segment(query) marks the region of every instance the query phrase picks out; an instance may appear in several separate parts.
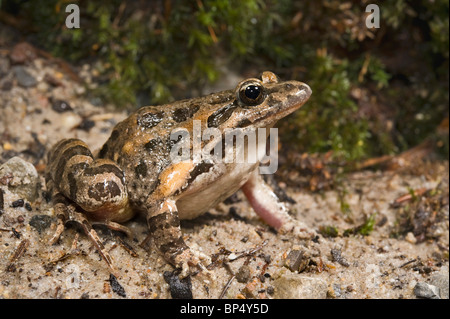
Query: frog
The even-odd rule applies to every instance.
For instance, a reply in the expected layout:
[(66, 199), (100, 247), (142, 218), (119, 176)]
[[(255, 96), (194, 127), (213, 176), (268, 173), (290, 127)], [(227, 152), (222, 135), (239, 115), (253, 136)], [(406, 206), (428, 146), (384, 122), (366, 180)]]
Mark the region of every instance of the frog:
[(307, 102), (313, 92), (308, 85), (299, 81), (282, 81), (273, 72), (265, 71), (260, 76), (241, 80), (234, 89), (227, 90), (157, 106), (146, 106), (139, 108), (114, 127), (108, 140), (94, 156), (86, 143), (76, 138), (62, 139), (49, 150), (45, 176), (47, 188), (52, 195), (53, 205), (58, 222), (55, 233), (49, 242), (55, 243), (64, 230), (66, 223), (70, 221), (78, 223), (92, 242), (112, 272), (116, 272), (113, 261), (93, 227), (97, 223), (130, 234), (129, 229), (123, 225), (137, 214), (144, 214), (148, 225), (148, 237), (166, 261), (181, 272), (180, 278), (199, 270), (206, 270), (205, 266), (210, 260), (207, 256), (188, 246), (183, 237), (180, 220), (193, 219), (215, 207), (238, 190), (242, 191), (256, 214), (266, 223), (280, 234), (293, 233), (300, 238), (310, 239), (315, 233), (289, 213), (289, 206), (280, 200), (259, 171), (262, 159), (260, 151), (255, 162), (241, 163), (186, 159), (182, 161), (174, 161), (170, 154), (177, 141), (173, 139), (172, 133), (181, 130), (193, 134), (194, 123), (199, 123), (202, 129), (215, 129), (221, 133), (236, 128), (248, 129), (273, 128), (277, 121), (294, 112)]

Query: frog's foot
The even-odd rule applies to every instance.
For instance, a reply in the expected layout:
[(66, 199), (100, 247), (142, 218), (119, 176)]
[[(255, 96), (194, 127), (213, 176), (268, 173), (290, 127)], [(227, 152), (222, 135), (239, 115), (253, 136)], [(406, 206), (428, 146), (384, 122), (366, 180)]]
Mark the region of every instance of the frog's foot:
[(293, 233), (298, 239), (310, 239), (315, 236), (315, 232), (299, 221), (291, 217), (288, 212), (288, 205), (284, 202), (280, 201), (271, 188), (258, 173), (257, 169), (251, 176), (247, 182), (243, 185), (242, 190), (247, 198), (256, 214), (262, 218), (267, 224), (276, 229), (279, 233), (284, 234)]
[(176, 267), (181, 269), (180, 278), (184, 278), (190, 275), (195, 274), (199, 271), (209, 277), (211, 276), (211, 272), (204, 266), (204, 262), (209, 264), (211, 261), (210, 257), (203, 254), (195, 250), (190, 249), (186, 249), (174, 259), (174, 264)]
[(56, 214), (58, 218), (58, 222), (57, 227), (55, 233), (48, 243), (53, 244), (58, 240), (64, 229), (65, 224), (69, 222), (74, 222), (80, 226), (91, 241), (97, 249), (99, 253), (103, 259), (107, 264), (112, 273), (117, 276), (117, 271), (114, 266), (112, 257), (110, 256), (95, 230), (92, 227), (90, 223), (87, 219), (82, 213), (78, 212), (73, 204), (69, 204), (61, 201), (56, 203), (54, 207)]

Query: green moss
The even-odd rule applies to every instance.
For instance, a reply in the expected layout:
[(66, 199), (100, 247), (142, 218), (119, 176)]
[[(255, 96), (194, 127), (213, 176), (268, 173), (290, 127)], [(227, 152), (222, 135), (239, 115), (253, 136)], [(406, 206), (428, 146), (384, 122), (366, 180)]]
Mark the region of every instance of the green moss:
[(349, 236), (358, 234), (364, 236), (368, 236), (374, 230), (376, 213), (369, 216), (364, 223), (358, 226), (342, 230), (337, 227), (328, 225), (319, 227), (319, 233), (326, 237), (332, 237), (332, 238), (345, 236)]
[(334, 238), (339, 236), (339, 230), (337, 227), (333, 226), (320, 226), (319, 228), (319, 232), (322, 236), (326, 237), (330, 237)]
[(372, 213), (366, 220), (362, 225), (352, 228), (345, 230), (343, 234), (345, 236), (353, 235), (358, 234), (365, 236), (368, 236), (373, 230), (375, 225), (375, 221), (376, 213)]

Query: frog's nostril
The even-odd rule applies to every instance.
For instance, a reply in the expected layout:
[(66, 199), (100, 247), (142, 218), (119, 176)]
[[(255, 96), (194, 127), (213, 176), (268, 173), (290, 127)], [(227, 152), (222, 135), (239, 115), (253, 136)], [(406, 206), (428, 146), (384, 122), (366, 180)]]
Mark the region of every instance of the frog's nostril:
[(312, 90), (311, 89), (307, 84), (303, 83), (302, 83), (299, 89), (300, 93), (301, 91), (302, 93), (307, 95), (308, 98), (312, 93)]
[(310, 87), (306, 84), (304, 83), (302, 83), (302, 86), (303, 90), (307, 91), (308, 92), (312, 93), (312, 91)]

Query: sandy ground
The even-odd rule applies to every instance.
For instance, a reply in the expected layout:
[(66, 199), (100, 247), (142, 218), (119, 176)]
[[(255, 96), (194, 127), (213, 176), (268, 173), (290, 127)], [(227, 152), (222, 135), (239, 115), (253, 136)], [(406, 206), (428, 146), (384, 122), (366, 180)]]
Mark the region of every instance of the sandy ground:
[[(126, 113), (95, 105), (97, 99), (86, 97), (85, 83), (89, 83), (91, 70), (86, 65), (80, 72), (82, 83), (73, 82), (57, 64), (39, 57), (20, 65), (12, 66), (9, 57), (10, 49), (0, 51), (0, 142), (0, 165), (17, 156), (34, 165), (11, 173), (0, 172), (0, 189), (4, 191), (0, 208), (0, 298), (165, 298), (189, 296), (196, 298), (417, 298), (422, 296), (448, 298), (448, 191), (446, 204), (440, 206), (432, 227), (432, 238), (420, 241), (410, 232), (394, 238), (392, 234), (399, 224), (401, 208), (392, 208), (393, 201), (413, 190), (434, 190), (441, 181), (448, 190), (448, 163), (435, 163), (425, 170), (410, 173), (367, 171), (348, 174), (341, 185), (345, 190), (346, 213), (342, 208), (342, 192), (335, 189), (315, 193), (281, 183), (286, 193), (296, 201), (291, 207), (297, 218), (318, 232), (331, 225), (339, 231), (336, 238), (321, 234), (311, 243), (302, 242), (289, 235), (279, 236), (258, 219), (240, 192), (214, 210), (196, 220), (183, 222), (182, 227), (188, 244), (216, 260), (209, 274), (201, 273), (177, 284), (172, 268), (160, 257), (151, 244), (141, 247), (147, 231), (144, 217), (137, 217), (126, 224), (133, 232), (133, 239), (100, 227), (96, 228), (113, 258), (119, 273), (117, 278), (111, 277), (107, 266), (86, 236), (75, 227), (68, 227), (57, 244), (50, 246), (48, 242), (55, 230), (55, 219), (52, 207), (46, 200), (44, 176), (46, 150), (61, 138), (75, 137), (83, 139), (95, 151), (105, 142), (116, 123), (125, 117)], [(344, 236), (342, 231), (360, 226), (374, 213), (375, 228), (369, 235), (353, 234)], [(418, 287), (429, 288), (429, 296), (418, 291)], [(63, 109), (70, 104), (70, 110)]]

